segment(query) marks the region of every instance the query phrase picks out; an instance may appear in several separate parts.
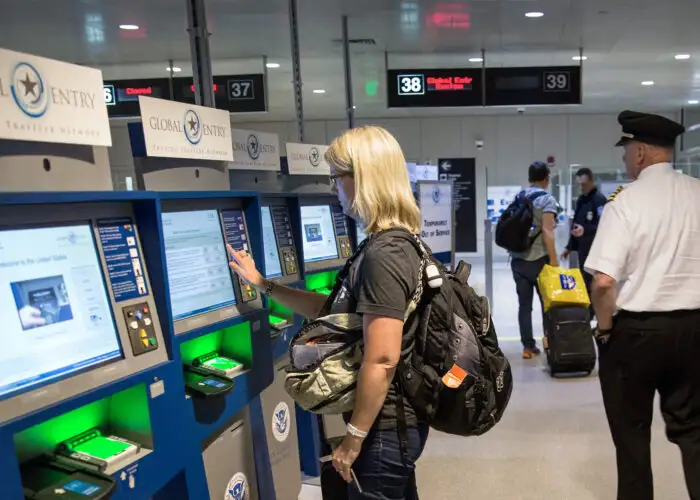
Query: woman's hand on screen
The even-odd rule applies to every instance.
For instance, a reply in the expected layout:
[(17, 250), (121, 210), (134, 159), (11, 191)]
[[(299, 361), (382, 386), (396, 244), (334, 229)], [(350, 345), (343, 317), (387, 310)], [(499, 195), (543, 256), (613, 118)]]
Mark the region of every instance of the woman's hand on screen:
[(247, 283), (257, 288), (262, 288), (264, 285), (264, 278), (262, 275), (256, 268), (255, 262), (249, 253), (245, 250), (237, 251), (233, 249), (230, 245), (227, 245), (228, 252), (232, 259), (229, 263), (231, 269), (243, 279)]

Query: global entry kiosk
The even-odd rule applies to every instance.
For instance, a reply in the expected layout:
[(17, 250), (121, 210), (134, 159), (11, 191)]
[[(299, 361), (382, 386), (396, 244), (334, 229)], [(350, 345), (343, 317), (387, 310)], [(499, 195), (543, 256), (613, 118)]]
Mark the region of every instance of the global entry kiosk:
[[(0, 475), (4, 499), (152, 498), (297, 499), (303, 475), (318, 476), (321, 439), (330, 439), (343, 427), (339, 417), (322, 419), (297, 409), (283, 387), (290, 339), (298, 332), (303, 320), (280, 304), (263, 297), (231, 271), (226, 245), (251, 253), (267, 278), (289, 286), (329, 294), (338, 272), (365, 235), (342, 211), (329, 187), (329, 170), (323, 159), (324, 145), (290, 144), (280, 167), (279, 144), (268, 143), (265, 134), (231, 131), (229, 111), (139, 96), (141, 121), (129, 124), (137, 191), (113, 192), (107, 148), (111, 145), (107, 106), (102, 102), (103, 81), (98, 71), (4, 50), (0, 52), (0, 75), (11, 79), (0, 97), (0, 215), (0, 309), (3, 319), (0, 359)], [(419, 183), (417, 193), (429, 232), (438, 227), (435, 253), (448, 264), (452, 258), (452, 192), (450, 183)], [(241, 153), (234, 143), (245, 144), (248, 154)]]

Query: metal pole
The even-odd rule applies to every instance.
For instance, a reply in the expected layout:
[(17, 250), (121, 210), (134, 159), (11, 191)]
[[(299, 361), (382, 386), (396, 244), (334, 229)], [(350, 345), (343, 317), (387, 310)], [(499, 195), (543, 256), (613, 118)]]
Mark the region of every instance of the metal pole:
[(347, 111), (348, 128), (351, 129), (355, 127), (353, 91), (352, 84), (351, 65), (348, 32), (348, 17), (344, 15), (342, 18), (342, 30), (343, 54), (346, 101)]
[(485, 85), (486, 79), (486, 50), (482, 48), (481, 52), (482, 58), (482, 106), (486, 106), (486, 83)]
[(169, 82), (168, 80), (169, 88), (169, 97), (170, 101), (175, 99), (174, 92), (174, 71), (173, 69), (174, 65), (174, 61), (173, 59), (169, 59)]
[(485, 292), (491, 306), (491, 311), (494, 311), (493, 290), (493, 245), (492, 222), (490, 218), (486, 217), (484, 220), (484, 260), (485, 282)]
[(298, 137), (299, 142), (304, 143), (304, 124), (303, 103), (302, 80), (300, 65), (299, 36), (298, 25), (297, 0), (289, 0), (289, 12), (292, 60), (293, 80)]
[(207, 24), (205, 5), (205, 0), (186, 0), (188, 23), (188, 32), (190, 36), (191, 54), (194, 84), (195, 90), (195, 101), (197, 105), (215, 107), (215, 96), (213, 90), (213, 77), (211, 63), (211, 57), (209, 45), (209, 34)]

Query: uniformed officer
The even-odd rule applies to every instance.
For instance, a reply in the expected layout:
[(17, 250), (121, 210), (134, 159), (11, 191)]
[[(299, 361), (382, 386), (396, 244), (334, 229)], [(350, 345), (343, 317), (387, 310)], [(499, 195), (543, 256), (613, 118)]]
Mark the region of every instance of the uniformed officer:
[(592, 299), (598, 319), (595, 335), (599, 346), (601, 384), (606, 413), (617, 453), (618, 500), (648, 500), (653, 498), (650, 443), (654, 396), (658, 390), (669, 439), (680, 447), (688, 490), (692, 499), (700, 499), (700, 180), (676, 172), (671, 165), (676, 137), (685, 132), (682, 125), (661, 116), (625, 111), (619, 115), (623, 138), (617, 144), (624, 147), (624, 160), (628, 174), (633, 181), (606, 205), (593, 246), (584, 267), (594, 275)]
[(569, 240), (561, 259), (567, 259), (571, 251), (576, 251), (578, 255), (578, 261), (589, 296), (591, 292), (592, 275), (585, 271), (584, 264), (589, 254), (607, 198), (597, 189), (593, 179), (593, 172), (588, 168), (581, 168), (576, 173), (575, 179), (579, 185), (581, 192), (576, 204), (572, 228)]

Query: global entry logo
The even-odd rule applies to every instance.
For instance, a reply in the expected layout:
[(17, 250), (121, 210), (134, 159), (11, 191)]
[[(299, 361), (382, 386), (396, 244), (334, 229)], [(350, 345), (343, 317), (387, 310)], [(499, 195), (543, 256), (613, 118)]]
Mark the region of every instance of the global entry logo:
[[(26, 116), (32, 119), (38, 119), (44, 117), (50, 109), (68, 108), (94, 111), (98, 105), (103, 105), (103, 100), (98, 101), (97, 97), (102, 98), (102, 94), (72, 85), (58, 86), (50, 83), (46, 75), (49, 71), (41, 68), (37, 62), (32, 63), (19, 59), (8, 73), (0, 74), (0, 98), (11, 99), (20, 111)], [(84, 133), (94, 134), (95, 130), (83, 129)], [(17, 122), (13, 127), (21, 127)], [(54, 78), (55, 81), (61, 81), (61, 78)]]
[(260, 155), (260, 145), (258, 137), (254, 134), (250, 134), (247, 140), (247, 149), (249, 157), (253, 160), (257, 160)]
[(45, 85), (39, 71), (31, 64), (24, 62), (19, 62), (12, 71), (10, 88), (14, 101), (23, 113), (32, 118), (38, 118), (44, 115), (48, 107), (49, 101)]
[(311, 147), (309, 154), (309, 160), (312, 166), (314, 167), (318, 167), (320, 163), (321, 159), (319, 150), (315, 147)]
[(201, 141), (202, 137), (202, 130), (200, 118), (195, 110), (189, 109), (185, 113), (183, 126), (185, 135), (190, 144), (195, 145)]
[(439, 186), (435, 186), (432, 192), (432, 200), (437, 204), (440, 202), (442, 194), (441, 195), (441, 190)]

